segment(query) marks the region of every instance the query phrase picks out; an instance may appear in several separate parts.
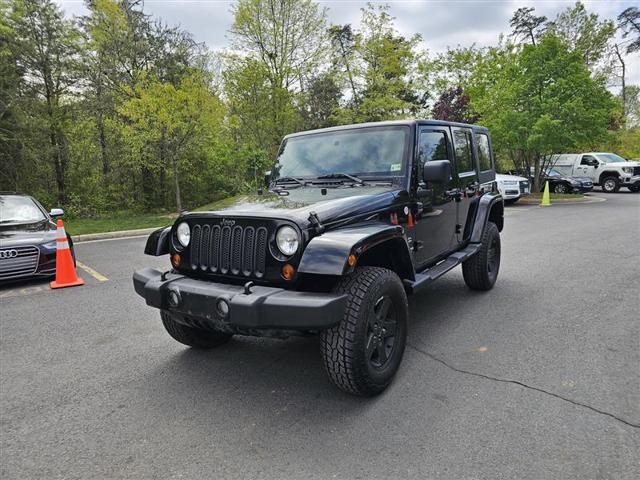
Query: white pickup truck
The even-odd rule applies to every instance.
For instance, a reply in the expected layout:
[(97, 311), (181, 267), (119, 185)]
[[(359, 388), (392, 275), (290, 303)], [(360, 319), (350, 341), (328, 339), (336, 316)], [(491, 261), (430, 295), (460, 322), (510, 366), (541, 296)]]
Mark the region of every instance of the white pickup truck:
[(590, 177), (595, 185), (600, 185), (603, 191), (608, 193), (616, 192), (622, 187), (626, 187), (632, 192), (636, 193), (640, 191), (640, 163), (626, 160), (622, 157), (613, 153), (591, 152), (591, 153), (555, 155), (551, 161), (551, 166), (562, 173), (573, 177)]

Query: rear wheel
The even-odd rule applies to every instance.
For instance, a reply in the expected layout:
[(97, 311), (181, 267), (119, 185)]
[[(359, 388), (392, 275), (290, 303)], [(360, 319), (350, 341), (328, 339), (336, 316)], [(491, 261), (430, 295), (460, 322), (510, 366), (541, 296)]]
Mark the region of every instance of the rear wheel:
[(396, 274), (389, 270), (377, 267), (360, 267), (353, 273), (343, 278), (335, 288), (335, 292), (348, 294), (348, 301), (343, 320), (337, 325), (321, 333), (321, 353), (325, 369), (330, 379), (339, 388), (354, 395), (371, 396), (380, 393), (390, 384), (401, 362), (405, 347), (407, 331), (408, 303), (404, 287)]
[(493, 222), (488, 222), (482, 237), (482, 242), (480, 250), (462, 264), (463, 276), (466, 285), (471, 289), (484, 291), (489, 290), (493, 287), (497, 279), (500, 263), (501, 245), (498, 227)]
[(190, 327), (177, 322), (169, 312), (162, 310), (160, 312), (163, 325), (171, 337), (181, 343), (195, 348), (206, 349), (215, 348), (228, 342), (232, 336), (232, 334), (211, 330), (207, 330), (198, 328)]
[(604, 192), (609, 193), (614, 193), (618, 191), (620, 187), (619, 181), (617, 177), (613, 176), (609, 176), (604, 178), (601, 182), (602, 188)]

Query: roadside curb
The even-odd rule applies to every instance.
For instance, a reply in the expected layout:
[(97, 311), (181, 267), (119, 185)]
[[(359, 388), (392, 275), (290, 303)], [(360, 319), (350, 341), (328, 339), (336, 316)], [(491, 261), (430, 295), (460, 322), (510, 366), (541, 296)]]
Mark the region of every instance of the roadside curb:
[(140, 236), (147, 235), (161, 227), (152, 227), (152, 228), (107, 232), (90, 234), (72, 235), (72, 239), (74, 243), (80, 243), (89, 241), (120, 238)]
[[(568, 201), (556, 200), (552, 200), (551, 205), (549, 206), (564, 205), (569, 205), (586, 204), (599, 203), (607, 201), (607, 198), (597, 197), (593, 197), (595, 198), (590, 198), (586, 200), (576, 200)], [(530, 206), (538, 206), (541, 204), (538, 202), (534, 202), (536, 203), (530, 202), (531, 203), (526, 202), (519, 202), (520, 204)]]

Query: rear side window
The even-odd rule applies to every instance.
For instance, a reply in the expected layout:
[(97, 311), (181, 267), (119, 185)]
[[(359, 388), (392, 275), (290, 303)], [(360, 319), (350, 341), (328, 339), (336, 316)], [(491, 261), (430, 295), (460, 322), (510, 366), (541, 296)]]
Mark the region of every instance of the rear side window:
[(592, 165), (595, 163), (597, 163), (597, 159), (594, 157), (590, 155), (583, 155), (581, 162), (581, 165)]
[(473, 160), (471, 146), (471, 138), (469, 132), (459, 130), (455, 130), (453, 133), (455, 151), (458, 173), (462, 173), (474, 171)]
[(490, 149), (488, 136), (485, 134), (476, 133), (475, 136), (478, 147), (478, 158), (480, 170), (481, 171), (491, 170), (492, 168), (491, 154)]

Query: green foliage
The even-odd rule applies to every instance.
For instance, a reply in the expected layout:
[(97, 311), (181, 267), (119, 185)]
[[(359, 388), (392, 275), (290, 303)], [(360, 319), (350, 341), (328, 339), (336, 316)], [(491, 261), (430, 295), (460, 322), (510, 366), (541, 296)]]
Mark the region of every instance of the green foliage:
[[(515, 51), (490, 52), (479, 71), (477, 86), (468, 88), (474, 110), (481, 115), (483, 124), (491, 129), (495, 147), (509, 154), (517, 167), (524, 171), (535, 166), (536, 177), (544, 167), (544, 163), (552, 154), (572, 151), (580, 147), (595, 146), (605, 140), (615, 106), (615, 102), (601, 80), (592, 78), (579, 52), (572, 51), (557, 37), (547, 33), (536, 45), (525, 45), (521, 50)], [(494, 73), (489, 78), (484, 72), (485, 68)], [(488, 77), (492, 83), (487, 84)]]
[[(67, 19), (54, 0), (0, 0), (0, 190), (22, 190), (35, 195), (49, 207), (59, 203), (73, 216), (98, 219), (85, 229), (135, 226), (124, 219), (128, 216), (145, 225), (158, 223), (157, 217), (142, 215), (146, 211), (180, 210), (223, 199), (261, 186), (264, 172), (270, 169), (282, 137), (292, 132), (349, 123), (429, 116), (482, 123), (490, 127), (500, 163), (505, 168), (537, 166), (538, 172), (549, 154), (581, 149), (612, 150), (629, 157), (640, 157), (638, 133), (638, 86), (624, 85), (620, 99), (614, 100), (604, 86), (625, 84), (626, 52), (633, 53), (638, 36), (636, 7), (627, 8), (617, 19), (623, 41), (612, 45), (613, 23), (587, 11), (581, 2), (566, 9), (552, 22), (535, 15), (532, 7), (516, 10), (511, 25), (518, 44), (505, 43), (501, 36), (492, 48), (458, 47), (433, 56), (420, 50), (421, 36), (399, 32), (387, 5), (367, 4), (357, 29), (350, 25), (327, 25), (327, 13), (321, 2), (310, 0), (237, 0), (233, 5), (234, 21), (229, 32), (234, 53), (214, 54), (180, 27), (170, 27), (146, 14), (139, 0), (88, 0), (86, 16)], [(105, 212), (123, 211), (122, 220), (109, 226), (104, 223)], [(604, 68), (609, 50), (615, 51), (615, 68)]]

